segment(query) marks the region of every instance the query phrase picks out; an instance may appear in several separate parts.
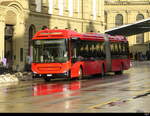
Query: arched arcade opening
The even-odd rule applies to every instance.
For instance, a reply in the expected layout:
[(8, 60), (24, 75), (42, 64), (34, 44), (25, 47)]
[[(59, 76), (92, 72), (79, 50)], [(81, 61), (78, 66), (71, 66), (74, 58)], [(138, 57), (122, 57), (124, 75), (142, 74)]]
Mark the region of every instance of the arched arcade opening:
[(13, 40), (14, 32), (14, 26), (16, 25), (16, 21), (17, 17), (15, 13), (14, 12), (10, 10), (11, 11), (7, 11), (6, 13), (5, 20), (5, 27), (4, 42), (4, 56), (7, 60), (7, 68), (11, 70), (12, 70), (13, 63), (14, 57), (13, 58), (14, 54), (13, 42), (14, 44)]

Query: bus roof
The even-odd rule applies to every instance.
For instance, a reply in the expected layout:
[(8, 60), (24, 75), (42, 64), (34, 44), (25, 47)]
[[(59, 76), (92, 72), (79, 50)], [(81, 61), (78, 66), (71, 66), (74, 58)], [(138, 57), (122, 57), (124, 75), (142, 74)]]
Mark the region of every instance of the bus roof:
[(57, 38), (66, 38), (77, 37), (81, 37), (81, 34), (78, 33), (74, 31), (65, 29), (54, 29), (52, 30), (47, 29), (39, 31), (38, 31), (32, 39), (34, 40), (35, 39), (42, 39)]
[[(106, 36), (110, 41), (127, 41), (127, 40), (124, 36), (120, 35), (112, 36), (107, 34), (93, 33), (85, 33), (87, 34), (83, 34), (82, 38), (86, 40), (104, 40)], [(94, 38), (96, 39), (93, 39)]]
[(76, 32), (72, 30), (64, 29), (57, 29), (49, 30), (51, 29), (46, 29), (44, 30), (38, 31), (32, 39), (34, 40), (39, 39), (48, 39), (53, 38), (51, 39), (55, 38), (53, 39), (58, 38), (56, 39), (63, 38), (67, 38), (76, 37), (81, 39), (82, 40), (104, 40), (106, 35), (110, 41), (127, 41), (127, 39), (123, 36), (122, 35), (112, 36), (107, 34), (93, 33), (84, 33), (84, 34)]

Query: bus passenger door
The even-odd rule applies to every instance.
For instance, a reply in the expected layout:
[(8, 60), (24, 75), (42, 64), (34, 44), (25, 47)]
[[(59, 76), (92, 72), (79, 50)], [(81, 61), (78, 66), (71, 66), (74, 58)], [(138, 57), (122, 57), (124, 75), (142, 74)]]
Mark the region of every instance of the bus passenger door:
[(72, 38), (70, 43), (71, 43), (70, 47), (71, 53), (70, 58), (71, 56), (71, 65), (72, 63), (71, 70), (71, 77), (78, 77), (79, 75), (78, 76), (79, 73), (79, 69), (81, 68), (82, 62), (82, 58), (81, 60), (79, 56), (78, 58), (78, 52), (77, 54), (78, 50), (76, 49), (78, 49), (78, 45), (80, 40), (78, 39), (80, 38)]

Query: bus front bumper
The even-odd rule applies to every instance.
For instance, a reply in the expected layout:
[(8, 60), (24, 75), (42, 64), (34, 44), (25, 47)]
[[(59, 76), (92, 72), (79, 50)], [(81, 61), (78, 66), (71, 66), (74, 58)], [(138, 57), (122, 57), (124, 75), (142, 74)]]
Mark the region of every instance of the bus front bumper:
[(33, 73), (33, 77), (38, 78), (43, 78), (41, 77), (47, 78), (45, 77), (54, 78), (64, 78), (69, 77), (69, 72), (65, 72), (65, 73), (51, 74), (39, 74)]

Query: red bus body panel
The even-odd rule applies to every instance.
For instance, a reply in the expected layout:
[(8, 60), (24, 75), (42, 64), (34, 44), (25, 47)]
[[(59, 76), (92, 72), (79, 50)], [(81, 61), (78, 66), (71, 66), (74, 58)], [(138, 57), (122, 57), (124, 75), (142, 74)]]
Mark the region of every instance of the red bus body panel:
[(119, 71), (120, 71), (121, 67), (122, 66), (123, 66), (123, 70), (126, 70), (130, 68), (130, 60), (128, 59), (113, 59), (112, 62), (112, 72)]
[(83, 75), (87, 76), (90, 75), (97, 74), (101, 73), (101, 68), (103, 67), (100, 67), (104, 64), (105, 65), (106, 64), (105, 61), (101, 60), (103, 61), (99, 60), (96, 60), (98, 61), (86, 61), (82, 62), (84, 61), (80, 62), (77, 62), (73, 64), (72, 63), (71, 72), (71, 77), (77, 77), (80, 75), (78, 73), (80, 68), (82, 68), (83, 72)]
[(62, 73), (63, 73), (69, 70), (71, 66), (71, 63), (69, 61), (66, 63), (32, 63), (32, 71), (37, 73), (40, 74), (52, 74), (59, 73), (57, 74)]

